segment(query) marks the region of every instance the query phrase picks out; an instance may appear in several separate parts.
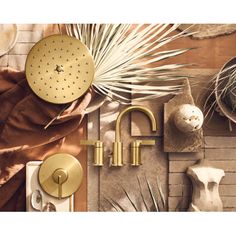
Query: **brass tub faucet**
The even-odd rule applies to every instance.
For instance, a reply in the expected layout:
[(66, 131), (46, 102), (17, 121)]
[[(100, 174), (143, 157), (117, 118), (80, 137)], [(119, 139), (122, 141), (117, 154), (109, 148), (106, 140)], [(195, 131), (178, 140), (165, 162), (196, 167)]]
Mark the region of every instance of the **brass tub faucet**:
[[(157, 130), (157, 127), (156, 120), (152, 112), (147, 108), (142, 106), (134, 105), (128, 107), (121, 112), (118, 116), (116, 121), (115, 136), (115, 141), (113, 144), (113, 151), (112, 166), (123, 166), (123, 146), (121, 140), (121, 121), (123, 117), (123, 116), (132, 111), (136, 110), (142, 112), (148, 116), (151, 122), (151, 127), (153, 132)], [(141, 163), (141, 153), (140, 146), (143, 145), (155, 145), (155, 140), (137, 140), (132, 142), (131, 147), (131, 165), (135, 166), (139, 166)]]

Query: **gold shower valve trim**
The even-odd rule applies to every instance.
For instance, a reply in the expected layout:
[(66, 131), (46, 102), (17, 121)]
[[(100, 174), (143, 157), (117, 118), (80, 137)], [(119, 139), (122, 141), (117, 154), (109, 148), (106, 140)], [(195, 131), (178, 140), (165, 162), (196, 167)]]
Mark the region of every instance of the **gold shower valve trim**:
[(63, 153), (58, 153), (48, 157), (45, 161), (44, 161), (40, 167), (38, 176), (39, 182), (43, 190), (50, 195), (59, 199), (71, 196), (80, 186), (82, 182), (83, 176), (83, 171), (82, 167), (80, 163), (76, 158), (69, 154)]
[(66, 35), (52, 35), (41, 40), (35, 44), (28, 54), (25, 67), (26, 77), (29, 85), (35, 94), (46, 101), (57, 104), (63, 104), (71, 102), (79, 98), (86, 92), (93, 82), (95, 69), (93, 59), (87, 47), (79, 40), (73, 37)]

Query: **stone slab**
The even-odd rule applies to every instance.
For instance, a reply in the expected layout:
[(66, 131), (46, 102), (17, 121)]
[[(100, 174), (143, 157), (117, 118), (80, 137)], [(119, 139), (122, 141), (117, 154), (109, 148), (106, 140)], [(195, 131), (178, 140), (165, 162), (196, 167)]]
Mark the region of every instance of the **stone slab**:
[(177, 108), (181, 105), (186, 104), (190, 104), (194, 105), (194, 101), (192, 96), (191, 93), (190, 85), (188, 80), (187, 80), (183, 82), (183, 93), (177, 95), (168, 102), (164, 104), (164, 151), (167, 152), (199, 152), (201, 149), (203, 145), (203, 135), (202, 128), (198, 131), (187, 133), (180, 132), (175, 126), (173, 120), (173, 116), (176, 109)]
[[(110, 159), (112, 155), (112, 143), (114, 139), (115, 122), (118, 114), (125, 107), (118, 104), (112, 103), (102, 105), (100, 112), (100, 139), (105, 143), (105, 162), (100, 171), (100, 183), (99, 187), (100, 191), (100, 202), (101, 208), (105, 211), (114, 211), (113, 207), (104, 198), (111, 198), (119, 203), (124, 207), (126, 211), (134, 211), (121, 188), (122, 185), (128, 192), (133, 200), (141, 210), (145, 210), (143, 205), (137, 180), (137, 176), (141, 178), (144, 195), (147, 197), (147, 201), (150, 202), (151, 200), (148, 196), (148, 191), (144, 179), (146, 175), (152, 187), (155, 195), (160, 201), (157, 188), (157, 176), (159, 177), (165, 197), (167, 197), (167, 175), (168, 167), (167, 154), (162, 152), (162, 143), (160, 138), (155, 138), (157, 142), (155, 146), (146, 147), (142, 147), (142, 153), (143, 165), (136, 167), (132, 167), (130, 164), (130, 142), (136, 138), (130, 136), (131, 126), (130, 124), (131, 118), (130, 114), (124, 117), (121, 123), (121, 134), (124, 147), (124, 151), (123, 153), (125, 166), (121, 167), (109, 167)], [(138, 137), (138, 139), (145, 139), (145, 137)]]

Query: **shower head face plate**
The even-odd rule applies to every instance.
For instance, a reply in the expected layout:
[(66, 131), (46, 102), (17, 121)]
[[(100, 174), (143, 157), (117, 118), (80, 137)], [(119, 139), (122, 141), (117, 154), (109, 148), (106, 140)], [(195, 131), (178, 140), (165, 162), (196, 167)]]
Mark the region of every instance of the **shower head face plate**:
[(28, 54), (25, 67), (26, 74), (26, 78), (30, 87), (37, 96), (48, 102), (56, 104), (65, 104), (74, 101), (86, 93), (93, 81), (95, 68), (93, 59), (87, 47), (79, 40), (73, 37), (65, 35), (52, 35), (41, 40), (35, 44)]

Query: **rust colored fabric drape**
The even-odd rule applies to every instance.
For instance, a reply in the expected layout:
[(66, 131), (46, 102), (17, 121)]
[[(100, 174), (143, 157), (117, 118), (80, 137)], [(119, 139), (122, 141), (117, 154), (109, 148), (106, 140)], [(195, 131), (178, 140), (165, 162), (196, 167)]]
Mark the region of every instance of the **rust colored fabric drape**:
[[(0, 186), (0, 211), (25, 211), (25, 166), (28, 161), (35, 160), (42, 160), (49, 155), (58, 152), (66, 152), (78, 157), (79, 161), (81, 155), (85, 156), (79, 145), (80, 138), (84, 138), (85, 126), (83, 119), (83, 114), (91, 99), (91, 93), (87, 92), (82, 98), (72, 103), (63, 113), (58, 120), (57, 120), (45, 130), (44, 127), (48, 122), (60, 112), (64, 105), (57, 105), (46, 102), (35, 95), (30, 89), (25, 78), (25, 73), (9, 69), (0, 70)], [(85, 189), (85, 186), (80, 187)]]

